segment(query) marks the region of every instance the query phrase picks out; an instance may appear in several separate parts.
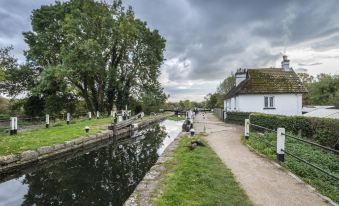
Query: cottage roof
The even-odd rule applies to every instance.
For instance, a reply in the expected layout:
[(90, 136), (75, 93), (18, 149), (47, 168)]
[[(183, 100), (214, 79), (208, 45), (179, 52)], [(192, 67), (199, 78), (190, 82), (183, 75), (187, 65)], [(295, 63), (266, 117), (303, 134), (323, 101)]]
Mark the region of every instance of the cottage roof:
[(246, 75), (246, 79), (236, 86), (232, 88), (226, 96), (226, 100), (236, 95), (241, 94), (272, 94), (295, 93), (307, 93), (307, 89), (304, 86), (300, 79), (297, 75), (293, 70), (289, 71), (285, 71), (280, 68), (265, 68), (261, 69), (248, 69)]

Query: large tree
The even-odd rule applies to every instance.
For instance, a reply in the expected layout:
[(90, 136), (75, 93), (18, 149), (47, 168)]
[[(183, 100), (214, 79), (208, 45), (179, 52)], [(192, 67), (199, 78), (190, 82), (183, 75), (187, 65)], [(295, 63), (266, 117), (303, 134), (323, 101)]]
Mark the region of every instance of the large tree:
[(26, 56), (29, 61), (42, 68), (39, 78), (39, 83), (36, 89), (41, 93), (54, 96), (61, 93), (70, 93), (81, 96), (86, 103), (88, 110), (93, 111), (110, 111), (115, 103), (118, 108), (123, 108), (131, 96), (138, 98), (142, 94), (159, 89), (158, 77), (160, 73), (159, 68), (163, 61), (163, 53), (165, 46), (165, 41), (157, 30), (150, 30), (145, 23), (135, 18), (132, 8), (124, 9), (120, 1), (114, 1), (112, 5), (92, 0), (72, 0), (65, 3), (56, 2), (52, 5), (44, 6), (32, 12), (32, 31), (24, 33), (25, 40), (29, 47)]

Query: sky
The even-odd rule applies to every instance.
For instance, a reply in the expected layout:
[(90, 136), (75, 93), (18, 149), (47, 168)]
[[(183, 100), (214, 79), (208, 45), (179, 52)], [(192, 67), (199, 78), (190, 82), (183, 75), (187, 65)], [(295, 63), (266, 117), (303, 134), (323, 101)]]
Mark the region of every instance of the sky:
[[(170, 101), (177, 101), (187, 99), (201, 102), (206, 94), (214, 92), (221, 81), (239, 68), (281, 67), (282, 54), (287, 54), (291, 62), (291, 66), (296, 70), (305, 70), (312, 75), (323, 73), (339, 74), (339, 0), (286, 0), (282, 1), (262, 0), (135, 0), (125, 0), (124, 5), (131, 5), (137, 17), (146, 22), (151, 29), (157, 29), (166, 40), (165, 60), (161, 68), (161, 75), (159, 79), (163, 86), (166, 93), (170, 95)], [(23, 40), (22, 32), (31, 30), (30, 21), (31, 11), (45, 4), (53, 3), (53, 0), (0, 0), (0, 47), (13, 45), (15, 49), (13, 53), (20, 61), (24, 61), (23, 50), (28, 49)]]

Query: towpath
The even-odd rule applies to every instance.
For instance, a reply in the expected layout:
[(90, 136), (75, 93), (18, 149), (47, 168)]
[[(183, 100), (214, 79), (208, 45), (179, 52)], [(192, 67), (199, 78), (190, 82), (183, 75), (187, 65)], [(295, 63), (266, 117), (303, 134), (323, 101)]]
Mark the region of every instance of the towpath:
[(271, 161), (256, 154), (248, 149), (245, 145), (241, 143), (241, 135), (243, 132), (243, 127), (237, 125), (224, 123), (220, 121), (211, 113), (207, 113), (204, 120), (202, 114), (197, 115), (194, 125), (196, 132), (202, 132), (205, 126), (207, 135), (206, 138), (208, 142), (226, 166), (231, 169), (237, 180), (245, 191), (254, 205), (281, 206), (317, 206), (328, 205), (314, 192), (305, 184), (298, 181), (282, 169), (273, 164)]

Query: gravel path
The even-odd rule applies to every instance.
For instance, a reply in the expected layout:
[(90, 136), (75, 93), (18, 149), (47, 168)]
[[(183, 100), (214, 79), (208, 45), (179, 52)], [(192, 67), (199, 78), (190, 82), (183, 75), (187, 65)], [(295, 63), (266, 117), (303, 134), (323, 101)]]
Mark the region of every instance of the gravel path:
[(231, 169), (237, 180), (245, 191), (254, 205), (281, 206), (291, 206), (295, 205), (306, 206), (317, 206), (328, 205), (314, 192), (305, 184), (298, 181), (282, 169), (273, 164), (272, 162), (250, 151), (246, 146), (242, 144), (240, 138), (243, 131), (243, 127), (231, 124), (222, 123), (211, 113), (205, 115), (205, 120), (202, 114), (197, 115), (194, 126), (197, 133), (204, 131), (204, 127), (207, 134), (206, 138), (210, 145), (221, 159), (227, 167)]

